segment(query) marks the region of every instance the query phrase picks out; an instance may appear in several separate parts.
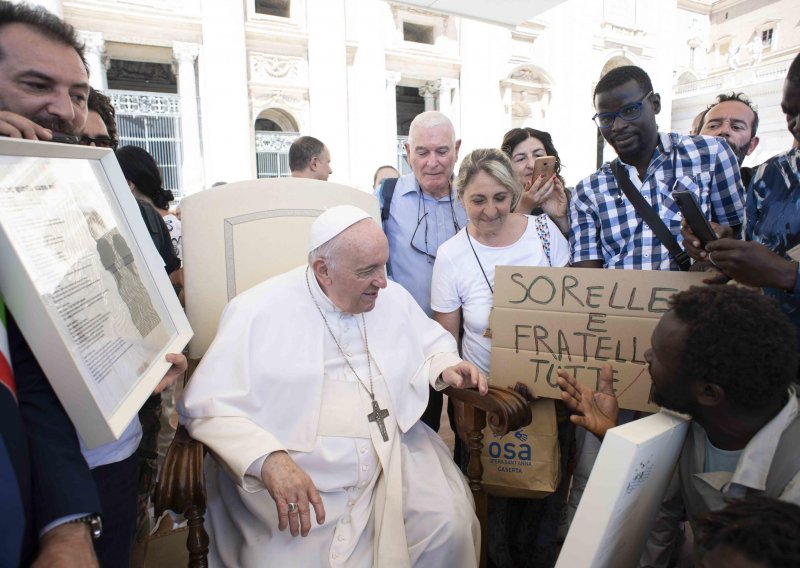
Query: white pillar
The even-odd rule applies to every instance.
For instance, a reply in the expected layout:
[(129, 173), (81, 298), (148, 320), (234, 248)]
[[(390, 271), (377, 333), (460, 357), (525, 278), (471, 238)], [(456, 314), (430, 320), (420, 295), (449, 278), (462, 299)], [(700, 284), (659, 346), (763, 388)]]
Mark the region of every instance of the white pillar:
[(396, 88), (401, 78), (401, 72), (386, 72), (386, 90), (385, 94), (386, 124), (386, 131), (387, 135), (386, 146), (386, 151), (387, 155), (392, 157), (392, 164), (396, 165), (397, 143), (397, 99)]
[(459, 135), (458, 122), (458, 110), (456, 107), (457, 99), (458, 79), (444, 78), (437, 81), (433, 82), (435, 89), (438, 90), (438, 110), (450, 118), (454, 125), (454, 128), (457, 136)]
[(308, 43), (310, 120), (310, 130), (304, 133), (318, 138), (330, 149), (333, 174), (330, 181), (351, 182), (349, 133), (350, 123), (348, 99), (348, 72), (346, 44), (345, 0), (307, 0), (307, 21)]
[(182, 183), (185, 196), (196, 192), (204, 188), (203, 164), (200, 140), (199, 118), (195, 67), (195, 62), (200, 50), (200, 45), (193, 43), (173, 42), (173, 54), (177, 64), (177, 72), (178, 90), (180, 97), (181, 120), (182, 160)]
[(436, 100), (438, 93), (438, 88), (435, 81), (425, 83), (422, 87), (419, 88), (419, 95), (423, 97), (424, 101), (424, 109), (426, 112), (436, 110)]
[(79, 33), (80, 39), (84, 44), (84, 55), (89, 68), (89, 76), (90, 84), (94, 89), (105, 92), (107, 88), (106, 68), (103, 59), (105, 51), (105, 44), (102, 32), (85, 31), (81, 30)]
[(205, 177), (209, 184), (220, 181), (231, 182), (255, 178), (254, 128), (250, 120), (245, 33), (245, 15), (244, 2), (221, 2), (217, 0), (202, 0), (202, 34), (203, 56), (200, 69), (200, 89), (203, 106), (204, 167)]

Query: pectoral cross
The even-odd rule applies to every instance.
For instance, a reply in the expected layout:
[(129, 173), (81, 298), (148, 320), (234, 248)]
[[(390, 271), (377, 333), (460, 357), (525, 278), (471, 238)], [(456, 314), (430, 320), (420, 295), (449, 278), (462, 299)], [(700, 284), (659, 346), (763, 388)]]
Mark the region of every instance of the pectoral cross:
[(386, 409), (381, 409), (376, 401), (373, 397), (372, 402), (373, 412), (367, 415), (369, 422), (376, 422), (384, 441), (388, 441), (389, 439), (387, 431), (383, 420), (389, 416), (389, 411)]

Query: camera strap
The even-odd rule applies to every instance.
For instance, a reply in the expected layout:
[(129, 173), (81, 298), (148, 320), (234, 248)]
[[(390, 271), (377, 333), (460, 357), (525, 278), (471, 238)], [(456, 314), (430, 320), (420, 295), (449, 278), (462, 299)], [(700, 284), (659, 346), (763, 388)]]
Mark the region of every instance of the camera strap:
[(654, 208), (645, 200), (640, 191), (636, 189), (625, 170), (620, 167), (620, 163), (617, 158), (610, 165), (619, 188), (633, 205), (637, 213), (650, 228), (656, 236), (665, 246), (676, 261), (682, 271), (688, 271), (691, 265), (691, 260), (688, 254), (677, 242), (675, 237), (666, 226)]

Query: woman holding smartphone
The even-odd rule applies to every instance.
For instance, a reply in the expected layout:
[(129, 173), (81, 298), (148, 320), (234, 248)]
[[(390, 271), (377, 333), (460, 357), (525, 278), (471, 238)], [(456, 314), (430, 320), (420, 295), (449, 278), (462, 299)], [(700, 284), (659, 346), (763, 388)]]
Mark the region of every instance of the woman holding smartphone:
[[(513, 128), (504, 135), (501, 149), (511, 161), (512, 168), (515, 176), (524, 189), (515, 211), (525, 214), (545, 212), (565, 235), (570, 228), (567, 214), (568, 197), (563, 180), (560, 175), (562, 165), (549, 133), (531, 128)], [(549, 171), (544, 170), (536, 171), (536, 159), (548, 156), (555, 158), (554, 167)]]

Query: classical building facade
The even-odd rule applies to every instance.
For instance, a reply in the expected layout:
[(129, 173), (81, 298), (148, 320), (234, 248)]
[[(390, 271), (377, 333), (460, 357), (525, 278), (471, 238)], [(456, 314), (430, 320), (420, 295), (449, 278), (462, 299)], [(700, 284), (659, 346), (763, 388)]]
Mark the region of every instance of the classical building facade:
[(757, 133), (761, 141), (752, 155), (745, 160), (746, 165), (759, 164), (775, 154), (791, 147), (792, 143), (780, 105), (782, 87), (789, 65), (800, 49), (800, 3), (795, 0), (721, 0), (715, 1), (679, 0), (675, 43), (675, 81), (673, 103), (673, 129), (687, 132), (695, 115), (721, 93), (742, 92), (750, 97), (759, 112), (760, 125)]
[[(286, 150), (297, 133), (317, 136), (331, 149), (333, 180), (370, 190), (373, 171), (385, 163), (405, 168), (401, 149), (411, 120), (421, 110), (438, 109), (450, 115), (462, 140), (462, 154), (478, 147), (498, 146), (505, 131), (514, 126), (531, 126), (551, 132), (563, 161), (568, 185), (573, 185), (610, 156), (592, 121), (592, 90), (602, 74), (614, 66), (631, 63), (645, 67), (662, 97), (661, 129), (688, 130), (687, 120), (719, 90), (741, 80), (749, 86), (768, 76), (775, 80), (763, 89), (765, 111), (780, 99), (775, 86), (797, 42), (797, 0), (567, 0), (542, 4), (549, 9), (513, 28), (378, 0), (38, 0), (78, 28), (86, 41), (92, 85), (111, 93), (120, 117), (123, 142), (144, 145), (156, 155), (172, 185), (184, 195), (221, 182), (287, 174)], [(774, 47), (762, 49), (758, 65), (750, 65), (747, 36), (739, 25), (762, 31), (772, 29)], [(763, 125), (764, 138), (779, 126), (770, 112)], [(777, 142), (762, 143), (766, 153), (784, 145), (786, 135)], [(766, 15), (773, 12), (777, 22), (771, 29)], [(732, 62), (738, 64), (736, 71), (725, 70)], [(729, 56), (735, 44), (739, 55)]]

